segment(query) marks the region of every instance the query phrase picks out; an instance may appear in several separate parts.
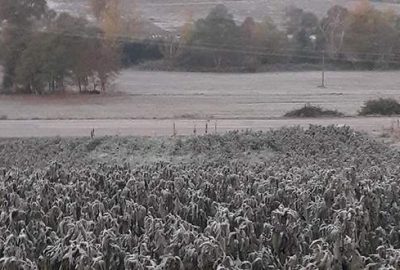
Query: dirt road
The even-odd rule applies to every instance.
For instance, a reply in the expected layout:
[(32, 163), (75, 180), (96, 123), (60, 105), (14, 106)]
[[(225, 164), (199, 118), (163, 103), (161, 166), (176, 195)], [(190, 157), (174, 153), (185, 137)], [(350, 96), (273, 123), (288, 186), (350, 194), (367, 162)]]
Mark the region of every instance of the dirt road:
[(382, 134), (384, 130), (396, 125), (399, 118), (383, 117), (355, 118), (348, 118), (326, 119), (288, 119), (254, 120), (221, 120), (208, 122), (204, 120), (107, 120), (10, 120), (0, 121), (0, 137), (46, 137), (53, 136), (72, 137), (89, 136), (91, 129), (95, 129), (95, 136), (113, 135), (158, 136), (169, 136), (173, 134), (173, 127), (175, 122), (175, 128), (177, 135), (188, 135), (193, 134), (195, 126), (197, 134), (204, 134), (206, 123), (208, 123), (208, 133), (215, 133), (215, 124), (218, 133), (222, 133), (231, 130), (241, 130), (245, 129), (260, 130), (265, 130), (287, 126), (307, 126), (311, 124), (326, 125), (331, 125), (333, 124), (350, 126), (356, 130), (366, 132), (376, 136)]

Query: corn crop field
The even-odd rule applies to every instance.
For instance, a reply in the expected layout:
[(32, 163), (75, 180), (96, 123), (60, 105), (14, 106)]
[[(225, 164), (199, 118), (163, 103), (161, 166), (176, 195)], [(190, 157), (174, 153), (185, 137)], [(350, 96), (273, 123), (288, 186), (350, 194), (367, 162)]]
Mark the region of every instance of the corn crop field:
[(231, 132), (221, 135), (163, 138), (110, 137), (88, 139), (83, 138), (9, 139), (0, 139), (0, 269), (169, 269), (376, 269), (400, 269), (399, 151), (347, 127), (329, 127), (312, 126), (307, 129), (296, 127), (260, 132)]

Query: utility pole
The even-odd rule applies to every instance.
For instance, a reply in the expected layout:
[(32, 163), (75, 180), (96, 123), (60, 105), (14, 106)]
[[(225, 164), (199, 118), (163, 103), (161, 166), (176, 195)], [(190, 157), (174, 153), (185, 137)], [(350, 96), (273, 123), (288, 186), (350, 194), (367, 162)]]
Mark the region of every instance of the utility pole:
[(325, 81), (325, 50), (323, 50), (322, 53), (322, 75), (320, 88), (326, 88)]
[(176, 125), (174, 121), (173, 123), (173, 137), (176, 137), (177, 135)]

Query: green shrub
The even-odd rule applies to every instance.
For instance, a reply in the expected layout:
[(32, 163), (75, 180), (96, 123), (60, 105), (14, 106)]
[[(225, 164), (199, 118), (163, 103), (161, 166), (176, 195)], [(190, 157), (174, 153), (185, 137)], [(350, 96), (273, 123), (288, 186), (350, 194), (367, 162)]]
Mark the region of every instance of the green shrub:
[(396, 115), (400, 114), (400, 105), (395, 99), (391, 98), (381, 98), (377, 99), (371, 100), (365, 102), (359, 113), (359, 115)]
[(288, 117), (298, 117), (302, 118), (313, 117), (340, 117), (344, 115), (343, 113), (339, 112), (336, 110), (326, 110), (318, 106), (315, 106), (307, 104), (302, 107), (303, 108), (293, 110), (288, 112), (283, 116)]

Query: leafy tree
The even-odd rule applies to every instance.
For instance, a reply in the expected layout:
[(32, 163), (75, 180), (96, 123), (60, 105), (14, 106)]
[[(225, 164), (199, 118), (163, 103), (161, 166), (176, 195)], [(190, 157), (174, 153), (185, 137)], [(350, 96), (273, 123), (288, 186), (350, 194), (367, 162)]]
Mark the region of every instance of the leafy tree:
[[(301, 56), (305, 55), (309, 52), (315, 50), (316, 46), (316, 39), (319, 34), (319, 20), (316, 15), (310, 12), (306, 12), (301, 9), (295, 7), (291, 7), (287, 9), (286, 14), (287, 34), (290, 40), (291, 46), (293, 50), (294, 56)], [(307, 60), (307, 58), (300, 58), (301, 61)]]
[(16, 81), (22, 89), (27, 92), (39, 94), (43, 93), (48, 85), (48, 89), (53, 91), (57, 88), (59, 89), (63, 87), (64, 81), (68, 71), (68, 59), (66, 45), (58, 35), (46, 34), (41, 33), (34, 36), (32, 38), (23, 52), (16, 68)]
[(119, 66), (119, 56), (121, 52), (120, 41), (120, 36), (126, 31), (130, 31), (133, 29), (137, 29), (138, 24), (136, 18), (130, 18), (124, 22), (121, 12), (121, 0), (110, 0), (103, 4), (101, 3), (102, 10), (100, 16), (96, 16), (100, 21), (100, 25), (102, 32), (101, 36), (104, 37), (100, 40), (93, 41), (94, 43), (90, 45), (90, 51), (86, 50), (87, 60), (88, 65), (91, 67), (92, 75), (93, 90), (97, 91), (97, 85), (99, 84), (102, 91), (105, 91), (108, 83), (118, 70)]
[(287, 37), (284, 32), (279, 30), (270, 17), (266, 17), (262, 22), (257, 24), (257, 30), (256, 35), (258, 39), (260, 44), (264, 49), (266, 53), (263, 60), (265, 62), (273, 62), (277, 61), (283, 58), (279, 54), (283, 52), (286, 47), (287, 47), (288, 43)]
[(162, 60), (164, 56), (161, 51), (159, 42), (154, 42), (151, 40), (146, 40), (142, 41), (136, 41), (134, 42), (126, 41), (121, 44), (121, 63), (124, 67), (128, 67), (145, 61), (154, 60)]
[(30, 38), (32, 26), (34, 21), (40, 19), (47, 10), (46, 1), (44, 0), (0, 0), (0, 21), (2, 25), (1, 39), (3, 44), (7, 44), (7, 46), (3, 46), (2, 51), (2, 62), (4, 69), (3, 87), (6, 89), (15, 88), (15, 70), (21, 54)]
[(243, 42), (248, 41), (255, 41), (257, 38), (257, 25), (253, 18), (251, 17), (247, 17), (243, 22), (240, 27), (241, 35)]
[(87, 55), (92, 43), (97, 42), (96, 38), (99, 32), (99, 31), (88, 26), (88, 22), (81, 18), (74, 17), (66, 13), (61, 13), (52, 24), (50, 28), (51, 31), (56, 33), (63, 42), (68, 48), (65, 52), (68, 57), (67, 63), (68, 75), (77, 85), (81, 92), (83, 87), (85, 91), (88, 84), (88, 79), (86, 79), (92, 75), (92, 69), (90, 59)]
[[(237, 44), (240, 39), (240, 31), (233, 18), (232, 14), (229, 13), (227, 8), (223, 5), (217, 5), (208, 15), (205, 19), (201, 19), (195, 22), (189, 43), (192, 47), (198, 47), (197, 52), (199, 52), (204, 61), (211, 60), (212, 65), (218, 68), (224, 65), (231, 63), (232, 64), (234, 45)], [(210, 59), (209, 56), (213, 57)]]
[(271, 19), (267, 17), (261, 22), (255, 22), (253, 18), (247, 17), (240, 27), (241, 31), (242, 46), (246, 51), (248, 53), (245, 59), (246, 64), (251, 68), (255, 68), (262, 63), (264, 63), (276, 61), (282, 57), (277, 56), (286, 45), (287, 41), (285, 34), (277, 28)]
[(370, 4), (365, 1), (360, 3), (355, 9), (350, 11), (346, 21), (346, 28), (343, 40), (344, 43), (343, 48), (344, 53), (348, 59), (355, 62), (362, 61), (368, 62), (370, 67), (386, 65), (391, 58), (398, 40), (398, 31), (396, 28), (398, 17), (390, 12), (383, 12), (376, 9)]
[(85, 92), (89, 91), (88, 86), (89, 88), (89, 79), (94, 76), (94, 65), (95, 60), (94, 51), (92, 48), (95, 49), (100, 42), (93, 42), (97, 40), (91, 40), (86, 38), (78, 37), (72, 45), (72, 48), (74, 52), (75, 56), (73, 59), (71, 69), (72, 80), (75, 82), (78, 88), (79, 92)]
[(319, 39), (320, 46), (332, 57), (336, 57), (342, 49), (344, 44), (344, 39), (346, 31), (346, 22), (348, 18), (349, 12), (346, 8), (336, 5), (329, 9), (326, 16), (322, 19), (320, 24), (321, 28)]
[(38, 32), (31, 37), (17, 64), (16, 72), (17, 82), (25, 91), (40, 94), (46, 90), (50, 91), (63, 90), (65, 86), (64, 83), (66, 79), (70, 77), (74, 64), (78, 61), (84, 61), (80, 55), (87, 45), (83, 46), (78, 46), (85, 37), (87, 21), (73, 17), (65, 13), (61, 13), (51, 21), (45, 32)]
[(115, 42), (121, 34), (123, 30), (123, 22), (121, 14), (121, 5), (120, 0), (108, 0), (104, 10), (102, 14), (101, 22), (100, 26), (104, 33), (106, 39), (107, 39), (111, 42)]
[(94, 50), (95, 56), (94, 61), (96, 59), (94, 69), (95, 73), (99, 81), (100, 91), (106, 91), (107, 87), (112, 79), (115, 77), (118, 72), (120, 64), (119, 59), (119, 54), (120, 52), (104, 43), (97, 47), (97, 50)]
[(259, 38), (257, 35), (257, 24), (252, 17), (247, 17), (243, 22), (240, 27), (241, 43), (242, 47), (245, 52), (243, 63), (250, 69), (255, 70), (259, 64), (260, 57), (258, 55), (261, 51), (259, 47), (260, 45)]
[(2, 84), (4, 89), (7, 90), (15, 88), (15, 70), (21, 54), (26, 47), (26, 45), (29, 40), (31, 32), (27, 29), (19, 29), (13, 28), (10, 26), (3, 29), (1, 38), (3, 46), (1, 56), (2, 54), (1, 62), (4, 68), (4, 75)]
[(170, 34), (160, 40), (160, 44), (159, 49), (164, 58), (164, 61), (170, 63), (174, 62), (177, 58), (181, 50), (181, 46), (182, 44), (180, 39), (178, 35)]
[(33, 35), (23, 51), (16, 67), (17, 86), (27, 92), (39, 94), (49, 91), (64, 90), (68, 83), (78, 87), (80, 91), (95, 91), (100, 90), (105, 91), (109, 81), (118, 70), (118, 56), (114, 50), (104, 40), (104, 33), (99, 29), (95, 27), (91, 27), (86, 20), (74, 17), (65, 13), (61, 13), (55, 18), (48, 27), (46, 32), (39, 32)]
[(190, 41), (192, 37), (194, 23), (193, 25), (193, 17), (191, 12), (188, 12), (187, 14), (185, 23), (178, 29), (177, 33), (173, 33), (165, 34), (161, 37), (156, 40), (156, 43), (158, 43), (158, 51), (161, 55), (164, 60), (164, 63), (171, 66), (177, 64), (179, 60), (185, 52), (186, 46)]
[(99, 28), (90, 26), (87, 21), (82, 19), (73, 17), (67, 14), (62, 14), (55, 23), (56, 31), (62, 35), (65, 44), (69, 44), (69, 50), (66, 54), (70, 56), (69, 67), (70, 75), (78, 87), (80, 91), (89, 91), (89, 82), (92, 86), (90, 90), (97, 91), (98, 85), (102, 91), (105, 91), (110, 79), (115, 75), (119, 68), (119, 51), (113, 47), (111, 41), (106, 38), (104, 32)]

